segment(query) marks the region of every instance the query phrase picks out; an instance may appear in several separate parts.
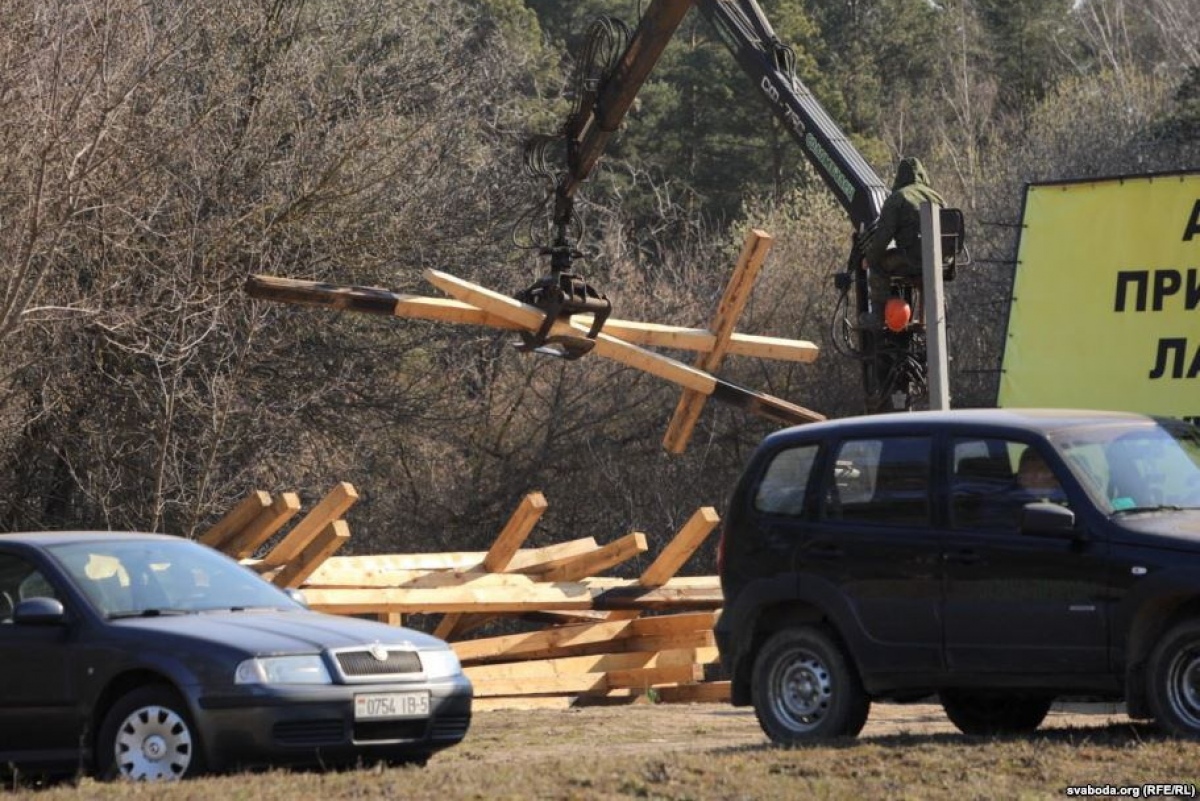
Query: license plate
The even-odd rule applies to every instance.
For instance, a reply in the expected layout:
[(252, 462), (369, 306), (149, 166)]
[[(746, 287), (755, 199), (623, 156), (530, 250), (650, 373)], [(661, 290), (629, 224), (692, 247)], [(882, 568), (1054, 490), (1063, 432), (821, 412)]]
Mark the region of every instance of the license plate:
[(425, 717), (429, 716), (430, 704), (429, 694), (425, 692), (410, 692), (408, 693), (384, 693), (360, 694), (355, 696), (355, 720), (361, 720)]

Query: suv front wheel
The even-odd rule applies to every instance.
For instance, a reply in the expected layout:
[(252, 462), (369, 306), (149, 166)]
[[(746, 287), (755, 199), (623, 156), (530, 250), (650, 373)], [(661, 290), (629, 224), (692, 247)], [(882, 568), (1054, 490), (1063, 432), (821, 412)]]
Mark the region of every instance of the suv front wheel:
[(753, 702), (758, 722), (772, 741), (783, 744), (793, 744), (821, 738), (858, 735), (865, 723), (869, 710), (869, 702), (858, 676), (844, 652), (825, 631), (815, 627), (800, 627), (777, 632), (768, 639), (755, 658), (752, 681)]
[(1147, 674), (1148, 679), (1147, 696), (1151, 711), (1159, 726), (1176, 735), (1191, 737), (1200, 736), (1200, 621), (1187, 621), (1171, 629), (1162, 637), (1151, 654)]

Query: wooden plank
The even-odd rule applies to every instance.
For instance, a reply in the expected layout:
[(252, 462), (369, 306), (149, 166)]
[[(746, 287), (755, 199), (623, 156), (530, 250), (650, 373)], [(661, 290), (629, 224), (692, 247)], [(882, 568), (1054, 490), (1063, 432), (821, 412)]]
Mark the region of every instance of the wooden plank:
[(343, 520), (335, 520), (324, 527), (318, 534), (295, 558), (290, 561), (273, 577), (272, 582), (277, 586), (285, 588), (298, 588), (301, 584), (324, 560), (348, 541), (350, 534), (349, 525)]
[[(611, 641), (577, 645), (564, 649), (549, 649), (539, 652), (522, 653), (514, 660), (559, 658), (567, 655), (582, 656), (609, 653), (618, 653), (640, 651), (666, 651), (682, 649), (702, 649), (715, 647), (715, 636), (711, 630), (701, 630), (661, 636), (637, 636), (615, 639)], [(481, 662), (494, 661), (498, 660), (481, 660)]]
[[(637, 322), (611, 318), (604, 323), (604, 331), (629, 343), (650, 347), (659, 347), (704, 353), (712, 349), (716, 342), (716, 337), (709, 329), (683, 327), (654, 323)], [(810, 341), (768, 336), (734, 333), (728, 342), (728, 355), (732, 355), (802, 363), (813, 363), (819, 357), (819, 347)], [(579, 315), (571, 319), (582, 328), (589, 328), (592, 320), (591, 315)]]
[[(713, 349), (699, 356), (695, 365), (708, 373), (714, 373), (720, 368), (729, 349), (729, 342), (774, 240), (767, 232), (753, 228), (747, 235), (743, 248), (719, 305), (712, 328), (715, 339)], [(663, 443), (666, 451), (677, 454), (685, 451), (708, 396), (685, 388), (670, 421)]]
[(661, 687), (656, 689), (657, 699), (660, 703), (729, 703), (731, 699), (731, 681), (706, 681), (695, 684), (683, 684), (672, 687)]
[(315, 306), (337, 310), (457, 323), (463, 323), (504, 328), (518, 328), (506, 320), (489, 315), (476, 307), (458, 301), (396, 293), (376, 287), (334, 285), (329, 283), (252, 274), (247, 280), (244, 289), (253, 298), (293, 304)]
[(545, 677), (533, 683), (526, 679), (503, 679), (473, 682), (473, 692), (476, 699), (497, 696), (517, 696), (525, 694), (529, 695), (605, 693), (609, 688), (605, 674), (592, 674), (582, 673)]
[[(349, 588), (392, 587), (411, 580), (416, 573), (443, 570), (467, 572), (480, 571), (486, 552), (449, 552), (445, 553), (351, 556), (335, 556), (328, 559), (305, 583), (310, 587), (345, 587)], [(519, 550), (510, 562), (510, 572), (538, 573), (599, 547), (594, 537), (587, 537), (539, 548)]]
[[(549, 582), (567, 582), (590, 576), (624, 562), (648, 549), (645, 534), (635, 532), (618, 540), (569, 560), (564, 561), (553, 569), (538, 576), (539, 580)], [(445, 640), (456, 639), (494, 620), (495, 615), (447, 615), (434, 631), (434, 635)]]
[(695, 649), (676, 649), (660, 652), (622, 652), (487, 664), (464, 667), (464, 672), (472, 682), (523, 678), (533, 682), (545, 677), (581, 673), (604, 673), (612, 671), (665, 666), (692, 665), (698, 662)]
[(615, 689), (648, 689), (656, 685), (698, 681), (703, 675), (702, 667), (693, 664), (617, 670), (606, 673), (580, 673), (546, 676), (531, 680), (527, 678), (485, 680), (472, 681), (475, 697), (480, 697), (557, 694), (603, 694)]
[[(695, 512), (676, 536), (672, 539), (655, 560), (642, 574), (639, 581), (643, 586), (654, 587), (663, 585), (677, 573), (709, 534), (721, 521), (714, 507), (702, 507)], [(610, 619), (627, 619), (638, 616), (641, 612), (634, 610), (623, 610), (610, 613)]]
[(715, 636), (712, 629), (667, 634), (636, 636), (618, 641), (615, 647), (622, 650), (626, 649), (640, 651), (653, 650), (671, 650), (683, 648), (704, 649), (715, 647)]
[(648, 587), (657, 587), (666, 584), (683, 566), (720, 522), (720, 518), (714, 507), (701, 507), (689, 519), (677, 534), (660, 553), (653, 563), (642, 574), (638, 583)]
[(697, 631), (711, 631), (715, 625), (719, 614), (712, 611), (702, 611), (671, 614), (640, 618), (633, 623), (631, 636), (668, 636)]
[(531, 581), (526, 585), (517, 584), (514, 580), (528, 577), (512, 574), (483, 574), (465, 586), (407, 589), (306, 588), (305, 592), (313, 609), (342, 614), (397, 612), (405, 613), (466, 612), (487, 614), (502, 613), (519, 613), (546, 610), (593, 609), (609, 610), (624, 609), (682, 610), (718, 609), (723, 601), (718, 580), (714, 577), (675, 579), (658, 588), (646, 588), (628, 580), (603, 580), (593, 586), (594, 579), (572, 582), (544, 583)]
[(539, 492), (532, 492), (525, 496), (488, 552), (483, 561), (483, 570), (490, 572), (500, 572), (507, 569), (510, 562), (542, 516), (548, 505), (544, 495)]
[(493, 681), (522, 679), (529, 683), (531, 692), (536, 692), (537, 685), (544, 678), (585, 673), (607, 673), (619, 671), (665, 667), (694, 666), (708, 659), (698, 659), (696, 649), (678, 649), (662, 652), (636, 652), (602, 653), (592, 655), (469, 666), (463, 670), (472, 683)]
[(565, 647), (523, 652), (509, 657), (499, 656), (475, 660), (464, 660), (464, 664), (485, 664), (507, 661), (540, 660), (562, 658), (570, 656), (587, 656), (609, 653), (620, 653), (642, 651), (664, 651), (715, 647), (715, 636), (711, 630), (701, 630), (670, 635), (621, 637), (606, 641), (586, 642), (575, 643)]
[(626, 637), (662, 637), (712, 629), (716, 615), (710, 611), (643, 618), (636, 620), (572, 625), (529, 632), (454, 643), (453, 647), (463, 663), (492, 658), (514, 659), (539, 654), (567, 654), (571, 649), (599, 643), (607, 645)]
[[(701, 371), (601, 332), (596, 338), (594, 353), (614, 360), (688, 388), (711, 395), (717, 387), (713, 377)], [(451, 296), (509, 320), (531, 330), (537, 330), (542, 324), (545, 315), (537, 308), (442, 272), (430, 269), (424, 272), (426, 279)], [(582, 329), (562, 320), (554, 322), (551, 334), (580, 336)]]
[[(408, 613), (460, 612), (521, 612), (545, 609), (591, 609), (592, 593), (580, 584), (544, 584), (530, 581), (526, 586), (477, 586), (410, 589), (304, 589), (310, 605), (314, 610), (342, 614), (349, 614), (393, 612)], [(505, 578), (522, 578), (517, 575)]]
[(218, 550), (225, 550), (225, 544), (253, 520), (260, 512), (271, 504), (270, 494), (260, 490), (252, 492), (202, 535), (198, 538), (198, 542)]
[[(631, 590), (641, 587), (639, 579), (627, 579), (604, 576), (597, 576), (580, 579), (581, 583), (594, 590)], [(666, 586), (677, 589), (684, 588), (703, 590), (720, 589), (720, 578), (714, 575), (697, 576), (675, 577), (669, 580)]]
[[(539, 580), (549, 582), (565, 582), (574, 581), (608, 569), (649, 550), (645, 535), (640, 532), (635, 532), (573, 559), (564, 561), (553, 569), (538, 576)], [(495, 619), (495, 615), (470, 615), (466, 616), (447, 616), (434, 631), (434, 635), (446, 640), (456, 639)]]
[(717, 609), (723, 605), (723, 597), (719, 586), (709, 587), (691, 587), (685, 586), (671, 587), (669, 583), (661, 587), (651, 588), (635, 586), (605, 590), (597, 594), (593, 601), (593, 608), (604, 610), (634, 609), (643, 610), (665, 610), (685, 608), (700, 609)]
[(289, 521), (301, 508), (299, 496), (291, 492), (284, 492), (275, 498), (268, 508), (264, 509), (246, 526), (229, 540), (223, 550), (234, 558), (243, 559), (251, 556)]
[(524, 613), (493, 613), (483, 614), (475, 612), (446, 613), (434, 631), (433, 635), (450, 643), (466, 638), (470, 634), (484, 627), (493, 622), (501, 620), (509, 620), (515, 617), (522, 617)]
[(328, 524), (341, 518), (344, 514), (358, 499), (358, 494), (354, 487), (347, 482), (339, 482), (319, 503), (313, 510), (308, 513), (262, 560), (262, 568), (267, 569), (283, 566), (297, 557)]
[(624, 562), (647, 551), (648, 547), (646, 535), (640, 532), (633, 532), (615, 541), (565, 563), (539, 576), (540, 580), (550, 582), (574, 581), (594, 575)]
[(474, 698), (472, 702), (472, 713), (506, 710), (568, 710), (574, 705), (574, 695), (559, 695), (557, 696), (500, 696), (485, 698)]
[(439, 570), (468, 570), (479, 569), (485, 552), (443, 552), (445, 553), (332, 556), (310, 579), (309, 583), (333, 586), (390, 586), (392, 575), (409, 575), (415, 572)]
[[(485, 556), (482, 567), (485, 572), (500, 572), (507, 569), (511, 560), (532, 531), (548, 505), (544, 496), (539, 492), (534, 492), (525, 496)], [(433, 632), (434, 636), (447, 640), (453, 639), (470, 624), (461, 613), (450, 613), (443, 618)]]
[[(442, 571), (396, 571), (389, 574), (389, 584), (381, 589), (414, 590), (449, 589), (475, 587), (505, 588), (510, 587), (519, 590), (530, 585), (533, 578), (522, 574), (500, 573), (487, 573), (476, 569), (465, 571), (456, 570)], [(341, 589), (368, 589), (365, 585), (351, 584)], [(305, 588), (317, 589), (310, 582)]]
[(699, 664), (689, 664), (611, 671), (604, 674), (608, 688), (648, 689), (659, 684), (683, 683), (703, 680), (703, 670)]
[[(525, 330), (523, 326), (488, 313), (471, 304), (456, 300), (403, 294), (376, 287), (344, 286), (312, 281), (256, 275), (247, 279), (246, 290), (252, 297), (280, 302), (399, 317), (492, 327), (509, 330)], [(636, 345), (702, 352), (710, 351), (718, 340), (712, 331), (703, 329), (609, 318), (604, 325), (604, 332)], [(812, 341), (734, 333), (728, 341), (728, 354), (804, 363), (815, 362), (820, 350)], [(591, 326), (591, 315), (578, 315), (574, 319), (585, 329)]]
[(489, 659), (515, 659), (527, 654), (530, 659), (539, 654), (564, 653), (575, 647), (598, 643), (609, 643), (622, 636), (632, 636), (633, 621), (620, 621), (612, 623), (580, 624), (547, 629), (541, 631), (515, 634), (451, 643), (452, 647), (463, 663)]
[(584, 555), (601, 548), (593, 536), (535, 549), (526, 549), (517, 553), (509, 564), (508, 572), (517, 572), (533, 576), (541, 576)]
[[(601, 332), (595, 339), (594, 353), (635, 368), (743, 409), (752, 414), (787, 424), (796, 424), (824, 420), (823, 415), (768, 394), (746, 389), (716, 378), (702, 371)], [(539, 328), (545, 316), (540, 310), (480, 286), (435, 270), (425, 270), (426, 278), (448, 294), (501, 316), (532, 330)], [(550, 334), (578, 336), (585, 331), (581, 323), (558, 320), (552, 325)]]
[(583, 623), (604, 622), (609, 619), (610, 613), (587, 610), (544, 611), (522, 614), (519, 619), (527, 622), (551, 626), (559, 626)]

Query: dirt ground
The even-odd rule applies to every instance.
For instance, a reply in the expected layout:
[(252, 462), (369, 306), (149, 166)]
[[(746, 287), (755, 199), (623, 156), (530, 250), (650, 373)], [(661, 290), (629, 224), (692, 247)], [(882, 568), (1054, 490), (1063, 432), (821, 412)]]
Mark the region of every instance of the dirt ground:
[(1190, 798), (1199, 784), (1200, 745), (1162, 737), (1120, 715), (1082, 715), (1055, 711), (1035, 737), (990, 739), (959, 736), (936, 705), (876, 705), (858, 741), (833, 741), (799, 749), (774, 748), (760, 730), (752, 711), (723, 704), (645, 705), (478, 712), (465, 742), (435, 755), (427, 767), (373, 767), (348, 771), (273, 771), (201, 778), (174, 786), (99, 783), (90, 778), (37, 791), (38, 801), (137, 801), (142, 798), (157, 801), (278, 801), (354, 799), (561, 799), (565, 801), (632, 799), (743, 801), (783, 798), (842, 799), (887, 798), (899, 801), (956, 801), (998, 798), (1059, 799), (1069, 786), (1142, 787), (1145, 782), (1184, 781)]
[[(628, 706), (590, 707), (567, 710), (485, 711), (475, 714), (469, 736), (461, 746), (438, 755), (434, 761), (441, 763), (461, 759), (475, 764), (504, 760), (515, 746), (527, 757), (549, 758), (577, 756), (581, 742), (603, 742), (606, 753), (635, 756), (661, 754), (665, 752), (724, 750), (765, 745), (767, 741), (751, 708), (737, 708), (724, 704), (644, 704)], [(860, 739), (867, 740), (906, 734), (917, 735), (957, 734), (957, 730), (948, 720), (938, 704), (874, 704)], [(1041, 729), (1098, 729), (1129, 722), (1129, 718), (1107, 705), (1094, 705), (1085, 713), (1075, 707), (1053, 709)]]

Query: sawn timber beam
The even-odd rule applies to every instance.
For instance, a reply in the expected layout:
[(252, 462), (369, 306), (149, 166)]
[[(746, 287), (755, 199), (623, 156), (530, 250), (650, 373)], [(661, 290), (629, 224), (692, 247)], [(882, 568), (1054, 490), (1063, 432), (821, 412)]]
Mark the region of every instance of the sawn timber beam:
[[(779, 398), (735, 385), (717, 378), (701, 370), (637, 346), (602, 331), (596, 336), (594, 350), (597, 355), (617, 361), (726, 403), (740, 407), (753, 414), (787, 424), (796, 424), (825, 420), (823, 415)], [(540, 309), (440, 271), (429, 269), (424, 274), (427, 280), (447, 294), (528, 330), (538, 330), (544, 319), (544, 314)], [(588, 331), (580, 322), (559, 320), (552, 325), (550, 335), (567, 334), (575, 336)]]
[[(517, 330), (522, 330), (526, 327), (459, 300), (427, 297), (393, 292), (382, 288), (334, 284), (264, 275), (251, 275), (244, 284), (247, 294), (257, 299), (361, 313)], [(651, 347), (661, 347), (703, 353), (711, 352), (719, 344), (717, 335), (706, 329), (614, 319), (608, 319), (604, 325), (604, 332), (630, 343)], [(737, 333), (732, 333), (727, 343), (727, 354), (812, 364), (819, 355), (819, 348), (810, 341)], [(576, 319), (585, 331), (591, 324), (591, 315), (580, 315)]]

